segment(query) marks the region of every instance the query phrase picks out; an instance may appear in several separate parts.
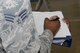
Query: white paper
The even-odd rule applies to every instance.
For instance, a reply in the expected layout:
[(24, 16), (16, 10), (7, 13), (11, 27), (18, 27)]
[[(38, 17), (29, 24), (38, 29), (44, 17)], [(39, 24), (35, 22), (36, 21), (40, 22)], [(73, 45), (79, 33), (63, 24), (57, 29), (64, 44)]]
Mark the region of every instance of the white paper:
[[(38, 31), (38, 35), (41, 35), (43, 33), (44, 29), (44, 21), (46, 17), (49, 18), (53, 16), (57, 16), (61, 19), (58, 20), (60, 20), (60, 24), (61, 26), (59, 30), (55, 36), (54, 38), (65, 38), (66, 39), (67, 36), (71, 36), (71, 34), (66, 23), (62, 21), (64, 20), (62, 20), (64, 17), (61, 11), (56, 11), (54, 12), (32, 12), (33, 14), (34, 19), (37, 31)], [(60, 44), (65, 41), (65, 40), (61, 39), (57, 41), (54, 40), (53, 42), (58, 42), (56, 43), (60, 42)]]
[[(43, 33), (44, 29), (44, 21), (46, 17), (49, 18), (52, 16), (58, 16), (60, 21), (60, 25), (61, 25), (59, 30), (55, 36), (54, 36), (53, 40), (53, 44), (58, 44), (56, 45), (64, 46), (64, 44), (65, 40), (67, 43), (66, 47), (70, 47), (71, 45), (71, 40), (72, 40), (70, 31), (69, 30), (67, 25), (63, 20), (64, 17), (61, 11), (56, 11), (54, 12), (32, 12), (33, 14), (34, 19), (36, 27), (38, 34), (39, 35), (41, 35)], [(66, 40), (67, 40), (68, 41), (66, 41)]]
[(71, 35), (68, 28), (67, 24), (65, 22), (64, 23), (62, 19), (64, 18), (62, 12), (60, 11), (57, 11), (53, 12), (33, 12), (33, 15), (36, 27), (39, 35), (41, 35), (43, 33), (44, 29), (43, 30), (44, 26), (44, 20), (46, 17), (49, 18), (52, 16), (58, 16), (60, 19), (61, 26), (59, 31), (56, 35), (56, 38), (58, 35), (58, 37), (62, 36), (66, 37), (63, 35)]

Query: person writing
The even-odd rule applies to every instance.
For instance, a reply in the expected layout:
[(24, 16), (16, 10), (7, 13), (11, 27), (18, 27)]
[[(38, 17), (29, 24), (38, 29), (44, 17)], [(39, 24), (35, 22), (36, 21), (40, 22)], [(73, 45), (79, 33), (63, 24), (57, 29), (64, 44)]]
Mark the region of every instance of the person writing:
[(60, 22), (58, 17), (54, 16), (53, 15), (50, 19), (46, 18), (44, 22), (44, 30), (43, 34), (39, 36), (38, 34), (37, 36), (37, 30), (36, 32), (35, 24), (33, 18), (30, 4), (30, 0), (0, 0), (1, 1), (0, 4), (0, 17), (1, 15), (0, 21), (1, 25), (0, 26), (1, 27), (0, 30), (0, 53), (50, 53), (51, 47), (52, 42), (53, 38), (59, 29), (60, 27)]

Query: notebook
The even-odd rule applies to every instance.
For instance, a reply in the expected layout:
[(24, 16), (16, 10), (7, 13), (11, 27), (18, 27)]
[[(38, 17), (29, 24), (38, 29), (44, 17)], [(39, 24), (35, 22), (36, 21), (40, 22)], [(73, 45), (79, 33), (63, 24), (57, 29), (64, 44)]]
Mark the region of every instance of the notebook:
[(39, 35), (41, 35), (43, 33), (44, 29), (44, 21), (46, 17), (49, 18), (52, 16), (58, 16), (60, 21), (60, 25), (61, 25), (59, 30), (55, 36), (54, 36), (53, 40), (53, 44), (56, 44), (62, 46), (70, 47), (71, 45), (72, 40), (71, 35), (71, 34), (66, 23), (62, 20), (64, 17), (62, 12), (61, 11), (47, 12), (39, 12), (33, 11), (33, 13), (32, 11), (33, 15), (36, 27), (38, 34)]

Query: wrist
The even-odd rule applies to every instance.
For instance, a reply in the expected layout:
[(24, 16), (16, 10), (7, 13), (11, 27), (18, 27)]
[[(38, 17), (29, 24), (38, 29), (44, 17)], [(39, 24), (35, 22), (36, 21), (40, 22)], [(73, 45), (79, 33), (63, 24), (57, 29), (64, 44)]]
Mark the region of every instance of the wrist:
[(47, 32), (52, 35), (54, 35), (54, 33), (49, 29), (45, 29), (45, 32)]

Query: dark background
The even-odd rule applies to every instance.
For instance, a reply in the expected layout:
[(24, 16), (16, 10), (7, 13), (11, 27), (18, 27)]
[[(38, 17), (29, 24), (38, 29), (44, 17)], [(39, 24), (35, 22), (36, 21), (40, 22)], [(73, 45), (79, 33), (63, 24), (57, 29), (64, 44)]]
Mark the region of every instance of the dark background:
[(32, 2), (37, 2), (39, 0), (29, 0)]
[[(62, 11), (64, 15), (65, 18), (69, 18), (69, 19), (71, 23), (71, 28), (72, 38), (73, 42), (72, 40), (72, 46), (69, 48), (61, 46), (53, 45), (52, 46), (52, 51), (50, 52), (55, 53), (80, 53), (80, 0), (45, 0), (48, 1), (49, 8), (53, 11)], [(40, 11), (48, 11), (45, 7), (45, 5), (43, 4), (40, 9)], [(37, 2), (32, 2), (32, 9), (35, 10), (35, 6)]]

